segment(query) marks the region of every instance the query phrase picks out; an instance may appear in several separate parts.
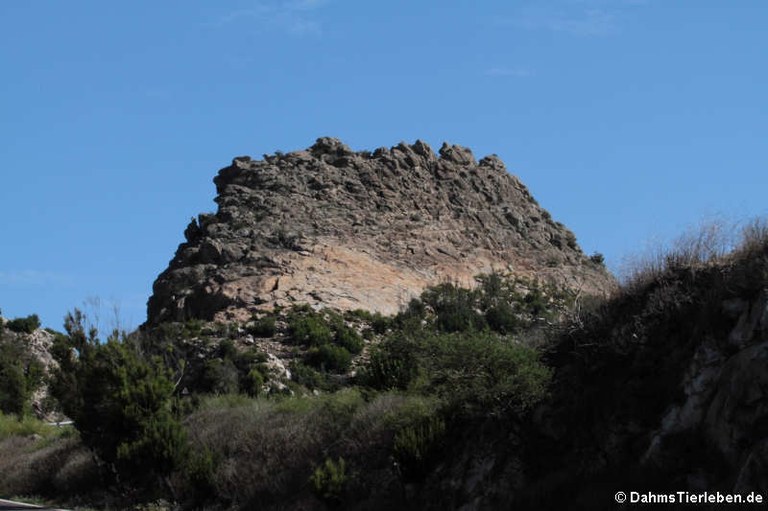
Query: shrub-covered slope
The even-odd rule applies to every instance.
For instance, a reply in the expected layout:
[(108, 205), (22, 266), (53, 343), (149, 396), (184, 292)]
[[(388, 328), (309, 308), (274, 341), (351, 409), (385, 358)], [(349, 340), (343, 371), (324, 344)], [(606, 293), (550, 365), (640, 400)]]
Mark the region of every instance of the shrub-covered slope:
[[(186, 509), (614, 509), (616, 491), (762, 493), (768, 484), (768, 231), (762, 223), (730, 254), (670, 252), (662, 263), (645, 267), (612, 298), (588, 303), (578, 294), (520, 279), (486, 275), (471, 291), (448, 283), (430, 288), (391, 318), (362, 311), (317, 311), (302, 306), (260, 314), (244, 324), (172, 323), (100, 345), (70, 320), (67, 335), (57, 337), (57, 355), (71, 371), (56, 376), (65, 410), (99, 409), (99, 421), (80, 416), (72, 434), (29, 437), (42, 426), (4, 426), (0, 446), (18, 469), (0, 462), (0, 490), (73, 497), (73, 492), (92, 501), (130, 509), (157, 498)], [(273, 359), (261, 349), (279, 344), (286, 351)], [(86, 458), (86, 447), (96, 454), (96, 463)]]
[(664, 265), (640, 272), (616, 297), (582, 317), (583, 321), (560, 339), (546, 358), (555, 375), (550, 399), (539, 408), (531, 425), (524, 457), (529, 484), (520, 488), (521, 499), (534, 508), (612, 509), (612, 495), (619, 490), (747, 493), (768, 488), (768, 265), (768, 236), (764, 224), (757, 224), (734, 253), (718, 257), (678, 252), (668, 254)]

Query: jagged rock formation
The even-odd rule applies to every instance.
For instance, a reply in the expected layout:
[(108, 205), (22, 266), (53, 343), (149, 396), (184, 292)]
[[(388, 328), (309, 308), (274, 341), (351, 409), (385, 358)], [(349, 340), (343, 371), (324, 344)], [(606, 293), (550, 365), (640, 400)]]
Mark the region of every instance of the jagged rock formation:
[(361, 308), (391, 314), (427, 286), (448, 278), (467, 285), (476, 274), (496, 270), (545, 279), (590, 293), (604, 293), (614, 282), (602, 266), (591, 262), (579, 249), (574, 235), (538, 205), (524, 185), (507, 171), (497, 156), (488, 156), (477, 162), (469, 149), (444, 144), (437, 155), (423, 141), (370, 152), (354, 152), (335, 138), (321, 138), (307, 150), (266, 156), (260, 162), (247, 157), (238, 157), (216, 177), (218, 213), (201, 215), (185, 229), (186, 242), (181, 244), (168, 269), (157, 278), (148, 306), (148, 324), (197, 318), (209, 320), (244, 319), (253, 311), (298, 302), (344, 309)]

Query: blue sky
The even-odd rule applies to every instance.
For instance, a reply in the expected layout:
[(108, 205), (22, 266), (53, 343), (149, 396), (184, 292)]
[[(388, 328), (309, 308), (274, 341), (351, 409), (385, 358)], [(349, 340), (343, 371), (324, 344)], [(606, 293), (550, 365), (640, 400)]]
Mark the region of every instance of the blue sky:
[(243, 0), (235, 1), (181, 0), (116, 2), (92, 1), (3, 0), (0, 4), (0, 169), (0, 233), (0, 307), (7, 318), (38, 312), (46, 325), (60, 329), (65, 312), (97, 296), (107, 308), (116, 303), (124, 326), (141, 324), (153, 280), (169, 263), (191, 216), (215, 209), (212, 177), (236, 155), (254, 156), (309, 147), (318, 136), (336, 136), (358, 151), (423, 139), (437, 148), (443, 140), (471, 147), (477, 157), (495, 152), (526, 183), (540, 203), (575, 232), (586, 253), (603, 252), (612, 270), (651, 238), (669, 238), (705, 217), (716, 215), (734, 219), (766, 215), (768, 182), (768, 8), (763, 0), (643, 0), (463, 1)]

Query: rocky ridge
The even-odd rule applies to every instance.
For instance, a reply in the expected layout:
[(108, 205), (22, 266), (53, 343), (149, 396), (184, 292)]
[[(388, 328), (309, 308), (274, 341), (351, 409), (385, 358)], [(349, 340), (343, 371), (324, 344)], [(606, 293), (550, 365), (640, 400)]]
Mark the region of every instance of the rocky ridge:
[(573, 233), (542, 209), (519, 179), (509, 173), (495, 154), (476, 161), (470, 149), (444, 143), (437, 155), (424, 141), (356, 153), (335, 138), (320, 138), (307, 150), (267, 155), (261, 161), (239, 156), (216, 176), (218, 212), (194, 218), (185, 231), (186, 241), (180, 245), (168, 268), (156, 279), (148, 307), (148, 322), (151, 326), (165, 321), (246, 319), (252, 312), (298, 303), (348, 310), (359, 308), (392, 314), (427, 286), (449, 279), (470, 286), (475, 274), (498, 271), (546, 280), (588, 293), (605, 293), (614, 283), (604, 267), (589, 260), (580, 249)]

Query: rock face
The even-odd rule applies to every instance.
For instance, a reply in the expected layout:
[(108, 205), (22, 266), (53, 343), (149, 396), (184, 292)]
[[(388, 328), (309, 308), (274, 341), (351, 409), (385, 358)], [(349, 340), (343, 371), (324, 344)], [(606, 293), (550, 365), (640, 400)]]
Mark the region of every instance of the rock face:
[(341, 309), (360, 308), (392, 314), (425, 287), (450, 278), (468, 286), (476, 274), (494, 270), (541, 278), (590, 293), (604, 293), (614, 282), (602, 266), (591, 262), (579, 249), (574, 235), (538, 205), (524, 185), (507, 171), (497, 156), (488, 156), (477, 162), (469, 149), (444, 144), (437, 155), (423, 141), (378, 149), (373, 152), (354, 152), (335, 138), (321, 138), (307, 150), (268, 156), (258, 162), (248, 157), (238, 157), (216, 177), (218, 213), (201, 215), (190, 223), (170, 267), (157, 278), (148, 306), (148, 324), (197, 318), (209, 320), (243, 319), (253, 311), (298, 302)]

